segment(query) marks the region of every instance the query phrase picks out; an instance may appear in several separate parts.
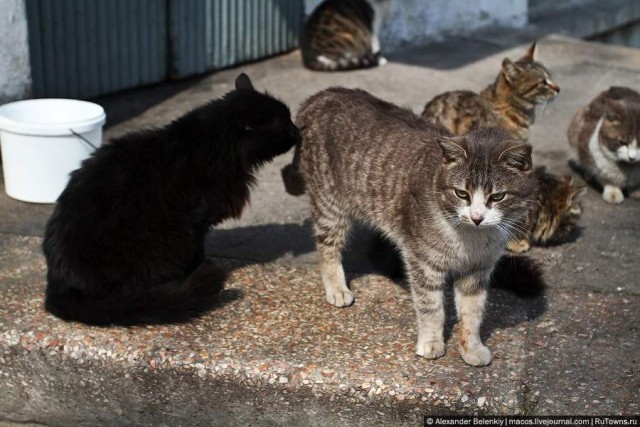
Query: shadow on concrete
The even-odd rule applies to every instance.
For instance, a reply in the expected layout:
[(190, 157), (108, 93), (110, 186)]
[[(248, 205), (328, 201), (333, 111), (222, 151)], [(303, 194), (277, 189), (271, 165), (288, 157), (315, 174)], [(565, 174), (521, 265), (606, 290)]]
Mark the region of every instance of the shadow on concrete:
[[(541, 316), (546, 310), (545, 292), (547, 287), (543, 274), (543, 269), (535, 260), (528, 256), (522, 255), (505, 255), (499, 261), (495, 269), (489, 294), (489, 301), (498, 306), (500, 311), (487, 310), (482, 332), (484, 340), (492, 334), (495, 329), (502, 329), (512, 327), (522, 323), (531, 321)], [(381, 236), (377, 235), (372, 239), (368, 254), (378, 273), (386, 276), (408, 292), (409, 288), (400, 255), (393, 245)], [(445, 340), (449, 339), (457, 321), (456, 312), (453, 304), (454, 298), (452, 282), (447, 283), (445, 293), (446, 309)]]
[(133, 88), (90, 99), (88, 100), (103, 107), (106, 113), (107, 120), (104, 127), (104, 131), (143, 113), (147, 110), (184, 91), (199, 84), (206, 76), (196, 76), (177, 81), (165, 81), (147, 86)]
[(287, 257), (294, 257), (313, 252), (315, 248), (311, 220), (307, 220), (302, 224), (289, 223), (281, 224), (270, 224), (256, 225), (226, 229), (213, 229), (208, 235), (205, 242), (205, 252), (207, 256), (235, 260), (242, 266), (254, 264), (272, 262)]
[[(508, 48), (494, 43), (473, 38), (459, 37), (447, 38), (446, 42), (438, 42), (415, 48), (410, 48), (400, 49), (394, 52), (385, 53), (385, 55), (390, 61), (399, 63), (440, 70), (448, 70), (460, 68), (505, 50)], [(499, 62), (496, 65), (496, 74), (499, 70)]]

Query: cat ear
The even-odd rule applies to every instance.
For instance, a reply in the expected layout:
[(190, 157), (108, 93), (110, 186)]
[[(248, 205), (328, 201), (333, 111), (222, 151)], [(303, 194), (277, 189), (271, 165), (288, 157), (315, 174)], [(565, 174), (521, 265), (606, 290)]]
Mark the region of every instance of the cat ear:
[(250, 90), (255, 91), (255, 89), (250, 79), (245, 73), (241, 73), (236, 79), (235, 84), (236, 89), (239, 90)]
[(610, 120), (619, 120), (623, 114), (624, 106), (622, 102), (616, 100), (606, 99), (605, 102), (605, 117)]
[(467, 158), (467, 153), (465, 149), (461, 143), (463, 140), (462, 138), (450, 137), (437, 137), (437, 141), (439, 144), (443, 152), (444, 163), (447, 164), (463, 161)]
[(537, 42), (534, 42), (529, 48), (525, 54), (522, 59), (527, 60), (534, 61), (535, 59), (534, 57), (536, 52)]
[(508, 166), (506, 167), (514, 168), (521, 171), (528, 171), (532, 168), (531, 156), (532, 148), (529, 144), (517, 141), (512, 141), (508, 143), (506, 148), (502, 151), (498, 157), (498, 162), (503, 162)]
[(507, 81), (511, 82), (516, 79), (521, 72), (521, 68), (513, 62), (508, 58), (504, 58), (502, 65), (502, 71)]
[(571, 206), (573, 199), (583, 196), (587, 191), (587, 187), (583, 185), (584, 186), (574, 187), (568, 196), (567, 204)]

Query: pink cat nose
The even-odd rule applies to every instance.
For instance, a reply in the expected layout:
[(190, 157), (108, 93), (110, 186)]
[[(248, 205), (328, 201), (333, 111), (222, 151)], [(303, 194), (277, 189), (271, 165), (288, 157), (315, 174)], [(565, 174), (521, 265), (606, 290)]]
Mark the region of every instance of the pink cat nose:
[(482, 217), (476, 217), (472, 216), (471, 218), (474, 223), (478, 226), (479, 226), (481, 222), (482, 222), (484, 218)]

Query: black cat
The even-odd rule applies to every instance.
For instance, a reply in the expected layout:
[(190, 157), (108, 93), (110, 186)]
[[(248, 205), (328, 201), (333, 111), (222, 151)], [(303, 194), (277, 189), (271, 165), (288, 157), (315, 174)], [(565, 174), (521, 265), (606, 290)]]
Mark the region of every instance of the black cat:
[(222, 269), (204, 258), (204, 240), (209, 227), (229, 218), (238, 218), (248, 201), (256, 169), (296, 144), (300, 136), (286, 105), (268, 95), (257, 92), (246, 74), (240, 74), (235, 83), (237, 89), (189, 113), (163, 128), (128, 135), (100, 148), (73, 173), (46, 227), (43, 246), (48, 268), (45, 309), (58, 317), (96, 325), (154, 323), (185, 321), (209, 308), (223, 285), (225, 275)]

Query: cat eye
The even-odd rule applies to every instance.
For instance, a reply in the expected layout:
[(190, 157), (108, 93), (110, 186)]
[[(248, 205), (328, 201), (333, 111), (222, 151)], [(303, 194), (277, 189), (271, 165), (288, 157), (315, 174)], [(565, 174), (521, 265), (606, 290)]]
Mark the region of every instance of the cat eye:
[(489, 196), (489, 200), (493, 202), (497, 202), (503, 200), (505, 197), (506, 193), (504, 192), (497, 192), (499, 193), (494, 193)]
[(470, 196), (468, 192), (463, 190), (455, 189), (454, 190), (455, 194), (458, 198), (466, 200), (470, 200)]
[(628, 145), (628, 141), (624, 140), (618, 139), (618, 143), (622, 145)]

